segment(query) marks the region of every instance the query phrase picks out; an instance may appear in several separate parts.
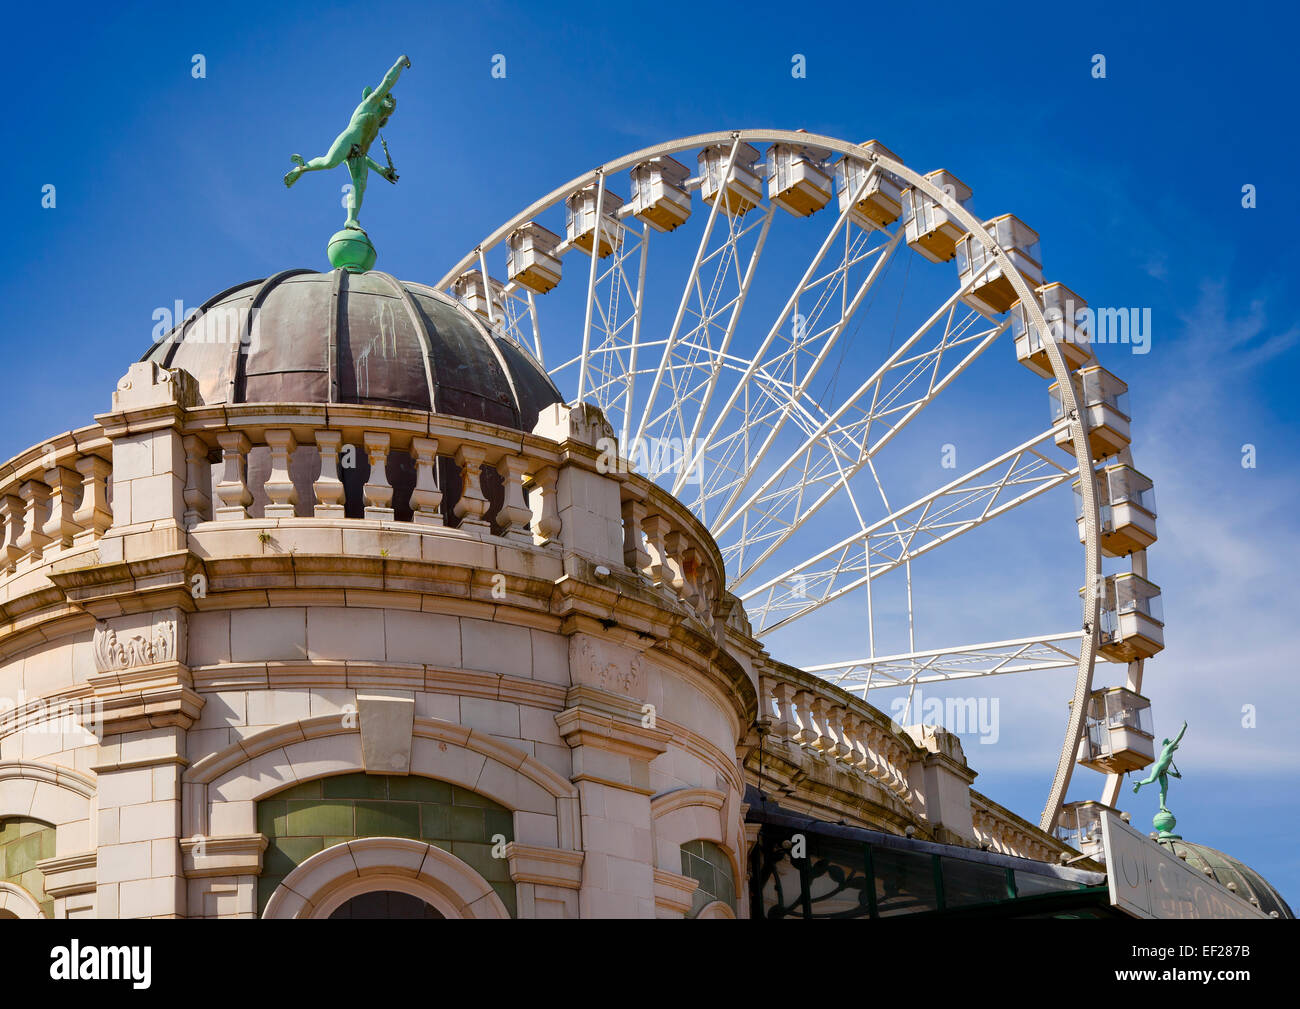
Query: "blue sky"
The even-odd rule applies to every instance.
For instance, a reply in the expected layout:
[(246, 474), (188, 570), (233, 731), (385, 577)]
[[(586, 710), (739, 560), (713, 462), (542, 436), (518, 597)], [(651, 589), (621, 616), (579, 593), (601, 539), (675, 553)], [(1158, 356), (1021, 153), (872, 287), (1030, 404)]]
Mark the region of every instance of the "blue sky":
[[(1299, 899), (1296, 710), (1297, 417), (1296, 241), (1294, 11), (1204, 4), (926, 5), (925, 12), (735, 5), (714, 23), (690, 8), (484, 4), (325, 4), (145, 6), (61, 15), (78, 33), (52, 27), (49, 11), (28, 7), (9, 15), (10, 38), (21, 39), (2, 67), (16, 148), (0, 165), (11, 259), (0, 280), (6, 316), (1, 457), (106, 410), (114, 382), (149, 345), (155, 308), (199, 304), (220, 289), (294, 265), (324, 269), (323, 242), (339, 225), (341, 172), (307, 177), (289, 194), (280, 182), (290, 152), (321, 153), (360, 96), (403, 51), (412, 58), (387, 135), (402, 178), (396, 190), (373, 179), (363, 215), (387, 272), (430, 283), (488, 232), (544, 192), (600, 162), (664, 139), (739, 126), (802, 128), (855, 141), (877, 136), (917, 169), (948, 167), (973, 186), (983, 216), (1011, 210), (1041, 231), (1047, 272), (1098, 305), (1151, 307), (1152, 353), (1105, 359), (1132, 385), (1136, 464), (1156, 479), (1161, 538), (1151, 553), (1152, 579), (1164, 586), (1168, 649), (1147, 667), (1159, 736), (1191, 722), (1171, 800), (1186, 836), (1236, 854)], [(1035, 820), (1051, 773), (1069, 680), (1049, 675), (1035, 681), (993, 680), (1005, 727), (998, 746), (966, 742), (982, 791)], [(834, 658), (810, 634), (783, 642), (783, 658), (813, 662)], [(977, 387), (956, 392), (953, 404), (971, 418), (997, 413)], [(932, 590), (954, 627), (974, 597)], [(1142, 825), (1155, 806), (1146, 796), (1128, 805)], [(792, 54), (807, 57), (807, 79), (791, 78)], [(1242, 208), (1242, 185), (1256, 186), (1258, 208)], [(1240, 466), (1245, 443), (1257, 446), (1257, 468)], [(506, 56), (507, 78), (492, 79), (491, 58)], [(1241, 727), (1244, 704), (1257, 707), (1257, 728)], [(192, 55), (206, 57), (206, 79), (191, 77)], [(1015, 601), (1014, 570), (994, 580)], [(1106, 79), (1090, 75), (1095, 53), (1106, 56)], [(45, 184), (56, 185), (57, 207), (41, 208)]]

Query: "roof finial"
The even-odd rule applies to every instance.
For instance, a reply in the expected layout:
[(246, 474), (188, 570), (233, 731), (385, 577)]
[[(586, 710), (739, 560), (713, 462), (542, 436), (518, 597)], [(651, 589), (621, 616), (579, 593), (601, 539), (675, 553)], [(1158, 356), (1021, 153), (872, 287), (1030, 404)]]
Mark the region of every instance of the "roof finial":
[(335, 140), (326, 154), (307, 161), (299, 154), (290, 155), (295, 166), (284, 177), (285, 187), (291, 187), (304, 172), (332, 169), (345, 161), (352, 180), (344, 228), (331, 237), (326, 250), (332, 266), (354, 272), (365, 272), (375, 265), (376, 252), (358, 219), (369, 172), (371, 168), (392, 184), (399, 180), (386, 146), (381, 138), (388, 164), (383, 167), (368, 156), (369, 148), (395, 109), (396, 101), (390, 93), (404, 68), (410, 68), (409, 58), (403, 54), (386, 75), (376, 90), (365, 86), (362, 100), (353, 113), (348, 126)]

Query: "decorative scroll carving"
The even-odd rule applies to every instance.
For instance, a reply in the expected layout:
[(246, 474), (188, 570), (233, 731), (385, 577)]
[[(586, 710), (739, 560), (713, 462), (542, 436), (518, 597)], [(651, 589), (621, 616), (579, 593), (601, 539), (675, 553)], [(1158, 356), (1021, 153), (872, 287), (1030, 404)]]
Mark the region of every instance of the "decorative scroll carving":
[(642, 658), (639, 654), (635, 655), (626, 663), (611, 661), (613, 657), (606, 648), (597, 646), (591, 638), (584, 638), (578, 648), (578, 653), (583, 681), (596, 684), (606, 690), (633, 693), (640, 684), (642, 668)]
[(144, 633), (119, 636), (116, 630), (102, 622), (97, 625), (93, 637), (93, 650), (98, 671), (103, 672), (130, 668), (175, 660), (176, 656), (177, 624), (174, 620), (160, 618)]

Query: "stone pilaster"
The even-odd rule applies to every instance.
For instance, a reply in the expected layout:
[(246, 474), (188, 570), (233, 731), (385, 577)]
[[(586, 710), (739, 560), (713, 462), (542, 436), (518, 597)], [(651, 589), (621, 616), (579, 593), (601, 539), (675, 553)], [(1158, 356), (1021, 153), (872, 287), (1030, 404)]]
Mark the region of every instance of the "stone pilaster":
[(176, 608), (120, 617), (100, 622), (95, 631), (93, 649), (96, 671), (88, 680), (101, 716), (102, 729), (96, 764), (99, 837), (96, 872), (96, 908), (99, 917), (185, 917), (186, 889), (181, 850), (181, 777), (186, 765), (187, 731), (197, 717), (204, 701), (194, 688), (185, 662), (185, 615)]
[(657, 914), (651, 805), (650, 761), (667, 750), (670, 734), (646, 724), (639, 703), (592, 686), (578, 685), (569, 689), (565, 709), (554, 717), (561, 736), (572, 749), (572, 779), (579, 791), (584, 857), (582, 884), (578, 894), (581, 917), (653, 918)]

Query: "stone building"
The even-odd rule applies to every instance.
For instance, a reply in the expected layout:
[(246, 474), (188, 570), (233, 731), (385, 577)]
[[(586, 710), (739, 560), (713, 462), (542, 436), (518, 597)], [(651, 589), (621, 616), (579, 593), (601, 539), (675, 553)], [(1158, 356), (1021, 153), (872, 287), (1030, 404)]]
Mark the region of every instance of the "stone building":
[(1093, 905), (1103, 876), (1064, 845), (977, 792), (957, 738), (933, 727), (904, 731), (878, 710), (812, 675), (773, 660), (754, 639), (707, 530), (663, 488), (608, 463), (609, 427), (595, 408), (566, 405), (537, 363), (442, 293), (379, 273), (291, 271), (225, 291), (128, 369), (92, 423), (27, 449), (0, 468), (0, 917), (652, 917), (910, 913), (1000, 903), (1026, 910)]

